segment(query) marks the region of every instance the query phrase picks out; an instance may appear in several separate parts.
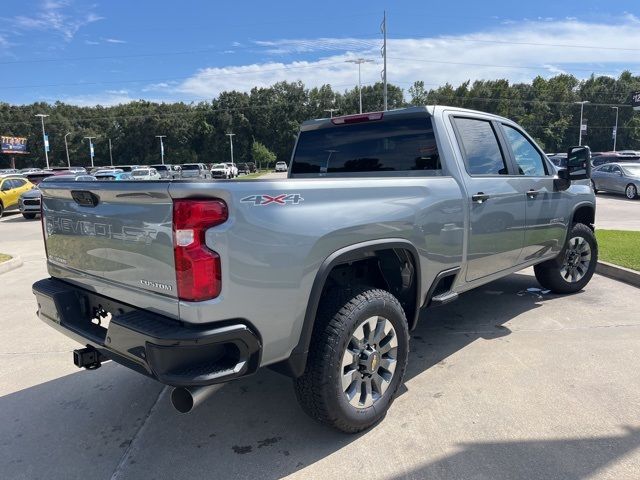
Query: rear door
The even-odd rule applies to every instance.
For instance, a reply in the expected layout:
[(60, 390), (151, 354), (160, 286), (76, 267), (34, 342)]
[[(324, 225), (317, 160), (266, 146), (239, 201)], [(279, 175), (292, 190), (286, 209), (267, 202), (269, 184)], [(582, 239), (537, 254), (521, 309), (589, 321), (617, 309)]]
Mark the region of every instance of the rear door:
[(554, 187), (555, 170), (546, 162), (544, 154), (524, 132), (514, 125), (501, 123), (501, 128), (507, 151), (512, 162), (516, 175), (510, 177), (508, 181), (519, 193), (524, 200), (526, 225), (523, 249), (518, 263), (523, 263), (544, 256), (559, 252), (563, 244), (568, 222), (567, 213), (569, 209), (567, 202), (567, 192), (557, 191)]
[(463, 180), (466, 186), (470, 223), (470, 228), (467, 251), (467, 264), (466, 281), (472, 281), (511, 267), (517, 264), (524, 244), (525, 207), (524, 198), (516, 187), (509, 182), (509, 163), (498, 135), (499, 124), (483, 117), (464, 116), (453, 116), (452, 121), (464, 163)]
[(172, 236), (172, 201), (168, 194), (168, 184), (147, 182), (45, 182), (41, 184), (43, 219), (45, 227), (45, 241), (50, 269), (54, 271), (56, 276), (80, 281), (84, 284), (108, 283), (114, 292), (131, 290), (140, 293), (155, 293), (171, 299), (177, 298)]

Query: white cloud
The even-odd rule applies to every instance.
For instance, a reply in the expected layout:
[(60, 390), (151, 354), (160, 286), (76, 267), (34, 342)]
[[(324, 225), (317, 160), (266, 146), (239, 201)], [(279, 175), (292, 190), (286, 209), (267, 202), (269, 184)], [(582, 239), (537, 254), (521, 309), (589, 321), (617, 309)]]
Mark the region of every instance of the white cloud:
[(121, 104), (125, 104), (136, 100), (136, 98), (130, 97), (128, 90), (109, 90), (96, 94), (88, 94), (65, 96), (58, 98), (47, 100), (51, 102), (60, 101), (68, 104), (80, 106), (93, 106), (97, 105), (106, 106), (113, 106)]
[(123, 44), (128, 43), (124, 40), (112, 38), (105, 38), (104, 41), (108, 43), (117, 44)]
[[(442, 85), (447, 82), (457, 85), (467, 80), (505, 78), (514, 82), (529, 81), (537, 75), (549, 76), (566, 71), (580, 77), (588, 77), (591, 73), (617, 75), (623, 66), (632, 69), (637, 68), (640, 43), (639, 19), (627, 13), (606, 23), (591, 23), (570, 19), (561, 20), (553, 19), (513, 22), (483, 31), (465, 34), (437, 37), (393, 38), (388, 41), (388, 77), (390, 82), (406, 87), (415, 80), (422, 80), (429, 86)], [(309, 87), (330, 83), (334, 86), (350, 86), (357, 83), (357, 67), (344, 61), (357, 56), (373, 59), (377, 63), (362, 65), (363, 84), (379, 81), (381, 65), (380, 50), (381, 42), (374, 39), (342, 38), (319, 38), (315, 39), (287, 39), (253, 42), (267, 55), (294, 54), (317, 55), (312, 60), (285, 62), (269, 61), (247, 65), (203, 68), (174, 88), (173, 93), (208, 98), (226, 90), (248, 91), (255, 86), (264, 87), (283, 80), (292, 81), (301, 80)]]
[(71, 11), (71, 2), (67, 1), (61, 1), (45, 0), (40, 6), (37, 12), (30, 16), (18, 15), (7, 21), (18, 30), (27, 31), (33, 30), (46, 31), (50, 31), (61, 35), (65, 41), (71, 41), (79, 30), (83, 27), (102, 19), (103, 18), (93, 12), (85, 12), (79, 13), (75, 11)]

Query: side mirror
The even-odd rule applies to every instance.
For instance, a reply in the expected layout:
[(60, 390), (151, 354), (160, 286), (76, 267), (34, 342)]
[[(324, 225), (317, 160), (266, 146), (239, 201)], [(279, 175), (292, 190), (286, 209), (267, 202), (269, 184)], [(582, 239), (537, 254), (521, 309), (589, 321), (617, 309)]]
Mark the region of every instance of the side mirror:
[(591, 174), (591, 152), (589, 146), (578, 146), (576, 147), (569, 147), (567, 154), (567, 158), (566, 179), (570, 181), (581, 180), (590, 178)]

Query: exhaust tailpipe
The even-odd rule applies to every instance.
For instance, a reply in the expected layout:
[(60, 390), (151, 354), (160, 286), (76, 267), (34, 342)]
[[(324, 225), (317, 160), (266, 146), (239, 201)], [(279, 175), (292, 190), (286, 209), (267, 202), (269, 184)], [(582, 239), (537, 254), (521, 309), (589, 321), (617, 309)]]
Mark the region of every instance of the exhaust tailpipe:
[(172, 404), (177, 411), (181, 413), (189, 413), (197, 406), (222, 387), (225, 384), (213, 384), (215, 385), (187, 387), (175, 387), (171, 393), (171, 400)]

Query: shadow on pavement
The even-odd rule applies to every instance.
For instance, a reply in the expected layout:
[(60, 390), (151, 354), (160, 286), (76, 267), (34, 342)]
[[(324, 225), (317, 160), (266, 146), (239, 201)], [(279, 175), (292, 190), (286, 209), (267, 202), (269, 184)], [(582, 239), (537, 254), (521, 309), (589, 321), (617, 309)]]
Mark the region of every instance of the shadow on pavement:
[[(344, 435), (317, 424), (303, 413), (296, 402), (290, 380), (265, 368), (252, 377), (229, 383), (190, 415), (179, 415), (170, 405), (168, 391), (158, 384), (110, 362), (94, 372), (81, 371), (0, 398), (0, 462), (3, 478), (75, 478), (79, 477), (108, 478), (115, 472), (122, 478), (165, 478), (190, 477), (233, 478), (280, 478), (326, 458), (364, 435), (378, 435), (385, 422), (360, 435)], [(538, 285), (531, 275), (513, 275), (463, 295), (461, 301), (424, 312), (419, 326), (413, 333), (407, 380), (444, 361), (449, 356), (480, 338), (489, 340), (508, 335), (511, 331), (503, 325), (523, 312), (532, 310), (556, 297), (525, 291)], [(598, 439), (461, 445), (461, 452), (413, 473), (416, 478), (437, 477), (471, 478), (480, 464), (491, 469), (488, 478), (520, 478), (522, 472), (539, 466), (541, 472), (570, 471), (577, 478), (634, 448), (640, 439), (637, 431), (630, 431), (626, 436)], [(501, 462), (506, 451), (511, 463)]]
[[(588, 438), (574, 438), (551, 440), (530, 440), (518, 441), (466, 443), (458, 445), (458, 452), (405, 473), (395, 478), (410, 479), (440, 479), (444, 478), (461, 479), (489, 479), (493, 480), (534, 479), (546, 480), (551, 479), (576, 480), (590, 478), (595, 473), (613, 461), (640, 447), (640, 428), (624, 427), (625, 432), (620, 435)], [(637, 471), (630, 476), (624, 478), (637, 478)]]

